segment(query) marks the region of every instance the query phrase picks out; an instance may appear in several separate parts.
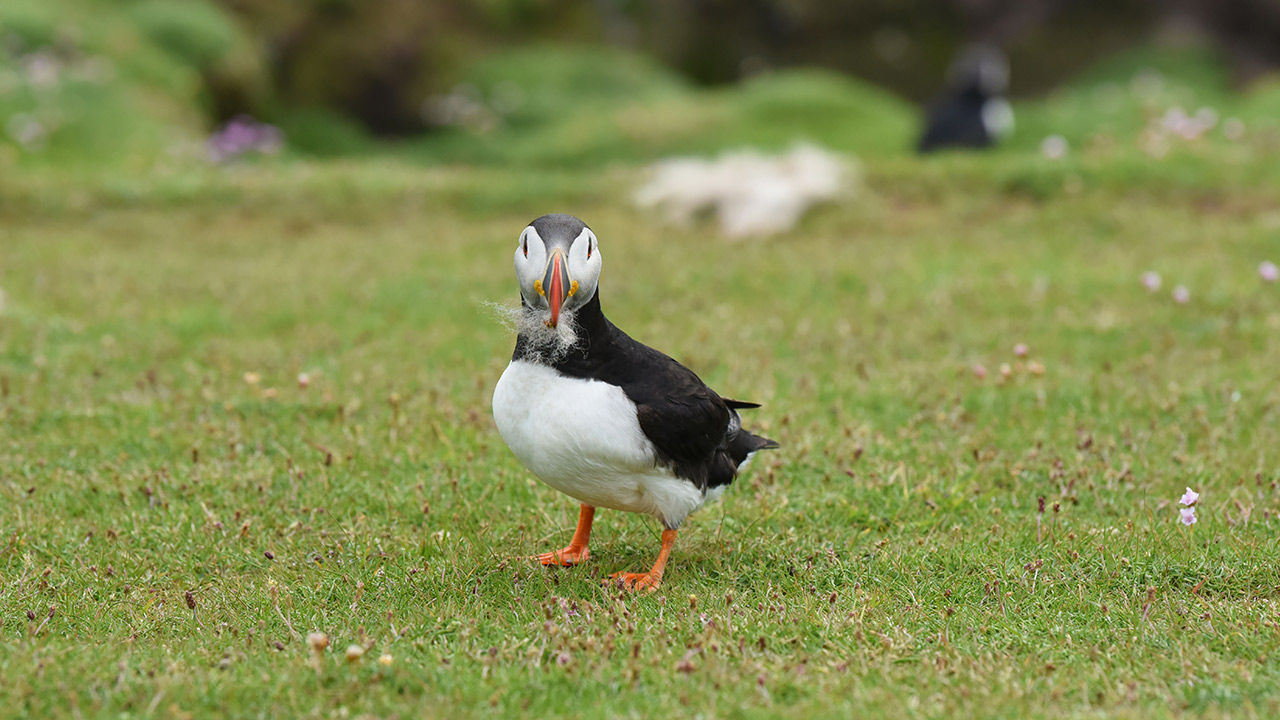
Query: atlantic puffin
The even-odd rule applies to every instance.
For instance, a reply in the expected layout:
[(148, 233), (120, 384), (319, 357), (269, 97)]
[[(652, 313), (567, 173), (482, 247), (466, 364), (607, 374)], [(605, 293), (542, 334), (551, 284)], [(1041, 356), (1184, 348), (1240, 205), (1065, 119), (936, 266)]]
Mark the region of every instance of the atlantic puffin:
[(1010, 132), (1013, 126), (1013, 112), (1004, 95), (1008, 86), (1009, 70), (1007, 59), (999, 49), (988, 45), (975, 45), (965, 50), (952, 65), (947, 88), (931, 103), (917, 148), (921, 154), (947, 148), (984, 148), (992, 146)]
[(585, 561), (596, 507), (648, 514), (662, 523), (661, 550), (649, 572), (617, 572), (604, 581), (636, 590), (657, 590), (679, 529), (689, 515), (709, 501), (717, 499), (755, 452), (778, 444), (744, 429), (737, 411), (759, 405), (722, 398), (679, 362), (637, 341), (612, 324), (602, 312), (598, 284), (603, 258), (596, 235), (582, 220), (567, 214), (547, 214), (532, 221), (519, 235), (513, 259), (521, 297), (516, 323), (518, 336), (512, 358), (495, 387), (492, 403), (496, 428), (518, 459), (542, 481), (581, 502), (577, 527), (569, 546), (534, 557), (544, 565), (570, 566)]

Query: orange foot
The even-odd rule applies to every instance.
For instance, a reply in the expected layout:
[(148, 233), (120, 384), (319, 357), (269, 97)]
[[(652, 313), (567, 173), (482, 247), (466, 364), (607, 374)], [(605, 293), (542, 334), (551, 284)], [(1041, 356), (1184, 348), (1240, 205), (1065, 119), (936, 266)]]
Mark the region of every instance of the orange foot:
[(582, 503), (580, 510), (578, 525), (570, 545), (562, 550), (549, 552), (538, 555), (533, 558), (545, 566), (571, 566), (586, 561), (590, 555), (588, 546), (595, 508)]
[(570, 546), (558, 551), (553, 551), (534, 556), (535, 560), (545, 566), (559, 566), (568, 567), (586, 561), (590, 556), (589, 550), (585, 547), (577, 548)]
[(652, 592), (658, 589), (661, 583), (662, 572), (633, 573), (619, 572), (613, 574), (603, 582), (608, 586), (619, 586), (634, 591), (644, 590), (648, 592)]

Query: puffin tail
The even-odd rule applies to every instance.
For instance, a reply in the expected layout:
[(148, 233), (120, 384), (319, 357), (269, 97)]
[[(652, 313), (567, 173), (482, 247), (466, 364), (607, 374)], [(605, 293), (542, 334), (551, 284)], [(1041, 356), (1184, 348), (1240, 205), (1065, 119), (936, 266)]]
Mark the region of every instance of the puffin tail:
[(781, 446), (778, 442), (771, 439), (756, 435), (751, 435), (752, 439), (760, 443), (756, 448), (757, 450), (770, 449), (779, 449)]
[(745, 430), (740, 430), (736, 436), (729, 442), (728, 453), (734, 464), (736, 471), (740, 471), (759, 450), (771, 449), (780, 447), (778, 443), (770, 439), (756, 435)]
[(731, 417), (727, 437), (728, 443), (726, 448), (728, 456), (732, 460), (735, 470), (735, 474), (760, 450), (771, 449), (780, 447), (779, 443), (771, 439), (757, 435), (743, 428), (737, 410), (760, 407), (755, 403), (747, 403), (725, 399), (725, 403), (730, 409)]
[(722, 398), (731, 413), (729, 452), (736, 465), (741, 465), (752, 455), (759, 450), (779, 448), (780, 446), (776, 441), (751, 433), (742, 427), (737, 411), (741, 409), (753, 409), (761, 407), (759, 403), (740, 401), (727, 398)]

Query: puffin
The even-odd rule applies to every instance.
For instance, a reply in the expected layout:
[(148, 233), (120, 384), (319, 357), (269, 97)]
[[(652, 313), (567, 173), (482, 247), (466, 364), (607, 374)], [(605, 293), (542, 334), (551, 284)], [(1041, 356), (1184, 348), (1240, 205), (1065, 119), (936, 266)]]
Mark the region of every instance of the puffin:
[(988, 45), (975, 45), (964, 51), (952, 65), (948, 87), (935, 99), (928, 110), (924, 129), (917, 145), (917, 151), (923, 154), (946, 148), (988, 148), (1013, 130), (1013, 111), (1004, 96), (1008, 85), (1009, 69), (1007, 60), (999, 49)]
[(597, 507), (652, 515), (662, 526), (661, 547), (652, 568), (646, 572), (616, 572), (603, 581), (634, 590), (654, 591), (659, 587), (678, 532), (690, 514), (721, 495), (756, 452), (779, 444), (743, 429), (739, 411), (760, 405), (724, 398), (708, 387), (694, 372), (668, 356), (631, 338), (603, 315), (599, 293), (602, 254), (596, 235), (581, 219), (567, 214), (547, 214), (532, 221), (519, 235), (513, 259), (522, 303), (514, 314), (517, 337), (512, 359), (496, 384), (492, 399), (493, 416), (499, 433), (519, 461), (543, 482), (580, 502), (576, 531), (566, 547), (533, 557), (544, 566), (571, 566), (589, 559), (588, 544)]

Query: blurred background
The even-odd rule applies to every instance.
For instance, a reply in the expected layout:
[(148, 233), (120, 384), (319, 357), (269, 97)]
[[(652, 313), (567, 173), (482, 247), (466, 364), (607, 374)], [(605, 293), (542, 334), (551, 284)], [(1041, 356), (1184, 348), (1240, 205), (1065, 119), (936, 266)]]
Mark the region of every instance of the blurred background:
[(1212, 133), (1239, 138), (1249, 132), (1268, 149), (1280, 109), (1280, 91), (1270, 74), (1280, 62), (1280, 4), (1271, 0), (884, 0), (865, 2), (806, 0), (18, 0), (0, 2), (0, 170), (44, 166), (150, 171), (185, 163), (223, 163), (269, 156), (304, 157), (389, 153), (409, 162), (587, 167), (746, 147), (780, 149), (802, 139), (835, 151), (868, 156), (912, 153), (924, 122), (921, 110), (944, 89), (951, 63), (973, 42), (1002, 48), (1011, 70), (1008, 94), (1020, 106), (1010, 148), (1059, 156), (1082, 146), (1131, 145), (1151, 157), (1185, 140)]

